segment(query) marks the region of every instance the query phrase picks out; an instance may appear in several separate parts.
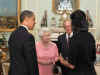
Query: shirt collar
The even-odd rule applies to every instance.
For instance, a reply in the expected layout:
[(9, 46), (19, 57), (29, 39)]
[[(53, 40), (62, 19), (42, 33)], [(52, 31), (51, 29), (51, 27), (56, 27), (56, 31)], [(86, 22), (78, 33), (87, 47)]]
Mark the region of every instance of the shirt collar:
[(69, 37), (71, 38), (73, 36), (73, 32), (71, 32), (69, 36), (68, 33), (66, 33), (66, 37), (68, 38)]
[(23, 25), (20, 26), (24, 26), (22, 27), (26, 28), (27, 32), (29, 30), (27, 26)]

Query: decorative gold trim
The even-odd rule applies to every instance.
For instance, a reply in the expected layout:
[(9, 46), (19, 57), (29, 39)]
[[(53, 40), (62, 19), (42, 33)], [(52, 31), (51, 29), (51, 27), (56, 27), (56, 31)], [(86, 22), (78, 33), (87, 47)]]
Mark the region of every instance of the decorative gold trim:
[(56, 13), (55, 4), (55, 0), (52, 0), (52, 10), (55, 14)]
[(80, 0), (77, 0), (76, 5), (77, 5), (76, 8), (79, 9), (80, 7)]
[(15, 30), (17, 28), (8, 29), (10, 28), (1, 28), (0, 26), (0, 32), (11, 32)]
[(21, 6), (21, 0), (18, 0), (18, 5), (17, 9), (18, 17), (18, 24), (20, 24), (20, 18)]

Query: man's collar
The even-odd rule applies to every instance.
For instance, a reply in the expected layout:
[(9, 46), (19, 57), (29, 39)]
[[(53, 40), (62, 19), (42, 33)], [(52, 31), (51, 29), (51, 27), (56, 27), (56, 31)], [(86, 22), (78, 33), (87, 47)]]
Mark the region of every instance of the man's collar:
[(68, 33), (66, 33), (66, 37), (68, 37), (66, 38), (71, 37), (69, 38), (73, 37), (73, 32), (71, 32), (69, 36)]
[(20, 25), (22, 26), (28, 31), (29, 30), (27, 26), (25, 25)]

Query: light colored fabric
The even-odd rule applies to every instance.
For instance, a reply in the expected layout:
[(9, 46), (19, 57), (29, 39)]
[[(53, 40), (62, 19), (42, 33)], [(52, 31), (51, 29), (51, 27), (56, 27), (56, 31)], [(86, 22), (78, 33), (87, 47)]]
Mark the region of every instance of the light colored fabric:
[(67, 39), (73, 37), (73, 31), (72, 34), (71, 32), (69, 36), (67, 32), (66, 34), (66, 37)]
[(20, 25), (27, 29), (27, 32), (29, 30), (27, 26), (23, 25)]
[[(36, 47), (38, 59), (41, 59), (43, 61), (49, 61), (54, 60), (54, 62), (57, 60), (58, 56), (58, 49), (56, 45), (57, 44), (55, 44), (51, 42), (48, 47), (46, 47), (41, 43), (43, 42), (37, 42), (36, 45)], [(40, 75), (53, 75), (52, 68), (53, 70), (53, 64), (49, 65), (46, 65), (38, 64), (39, 68), (39, 71)]]

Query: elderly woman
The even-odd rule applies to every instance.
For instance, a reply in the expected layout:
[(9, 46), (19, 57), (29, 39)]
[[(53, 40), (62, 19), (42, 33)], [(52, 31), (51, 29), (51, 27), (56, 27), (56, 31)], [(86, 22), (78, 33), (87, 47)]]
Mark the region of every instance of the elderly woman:
[(50, 36), (51, 34), (49, 29), (47, 28), (42, 28), (40, 32), (39, 31), (40, 41), (36, 43), (36, 47), (38, 59), (39, 71), (40, 75), (53, 75), (53, 72), (52, 71), (54, 63), (58, 60), (58, 50), (56, 44), (54, 44), (54, 43), (50, 41)]

